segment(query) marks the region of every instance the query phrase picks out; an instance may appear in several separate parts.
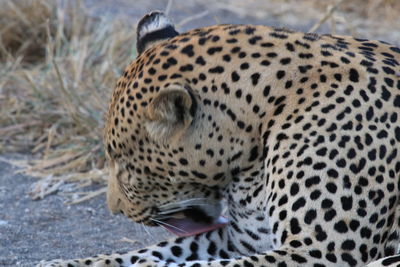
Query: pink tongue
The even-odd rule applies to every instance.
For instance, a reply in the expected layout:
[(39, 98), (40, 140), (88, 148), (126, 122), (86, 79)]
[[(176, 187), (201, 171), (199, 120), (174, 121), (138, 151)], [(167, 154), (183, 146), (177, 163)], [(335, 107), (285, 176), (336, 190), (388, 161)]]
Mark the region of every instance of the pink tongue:
[(178, 219), (174, 218), (170, 219), (165, 222), (169, 225), (163, 224), (163, 226), (170, 232), (179, 236), (190, 236), (206, 232), (225, 226), (229, 222), (224, 216), (220, 216), (213, 224), (209, 224), (202, 222), (196, 222), (189, 218)]

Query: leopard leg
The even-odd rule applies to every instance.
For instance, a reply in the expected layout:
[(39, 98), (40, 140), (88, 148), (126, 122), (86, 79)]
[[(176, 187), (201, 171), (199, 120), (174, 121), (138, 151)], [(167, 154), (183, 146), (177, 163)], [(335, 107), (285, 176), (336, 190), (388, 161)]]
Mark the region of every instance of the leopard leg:
[(48, 261), (42, 261), (37, 264), (36, 267), (74, 267), (87, 266), (100, 267), (104, 266), (111, 267), (118, 267), (122, 266), (123, 261), (121, 255), (122, 254), (113, 254), (109, 255), (97, 255), (97, 256), (80, 259), (66, 260), (59, 259)]
[[(174, 238), (143, 249), (122, 254), (101, 255), (89, 258), (63, 261), (64, 260), (56, 260), (48, 262), (41, 262), (36, 267), (71, 267), (92, 266), (101, 267), (105, 266), (110, 267), (124, 267), (151, 261), (161, 265), (165, 264), (180, 263), (195, 261), (205, 261), (230, 258), (237, 256), (231, 247), (229, 248), (226, 228), (220, 228), (220, 229), (201, 234), (195, 236)], [(152, 265), (147, 263), (147, 265)]]
[(378, 260), (371, 263), (366, 266), (368, 267), (381, 267), (385, 266), (390, 267), (395, 267), (400, 266), (400, 255), (396, 255), (392, 256), (389, 256)]
[(130, 266), (133, 267), (214, 267), (236, 267), (240, 266), (253, 267), (261, 266), (266, 267), (288, 266), (292, 267), (311, 266), (317, 267), (336, 266), (355, 266), (378, 267), (387, 266), (391, 267), (400, 266), (400, 255), (389, 256), (372, 262), (368, 264), (361, 260), (355, 258), (348, 252), (332, 254), (333, 253), (315, 248), (309, 248), (303, 249), (299, 248), (295, 249), (287, 246), (283, 246), (278, 249), (269, 251), (263, 253), (250, 256), (244, 256), (227, 259), (203, 260), (187, 261), (184, 263), (179, 264), (173, 263), (159, 259), (155, 260), (151, 258), (147, 259), (143, 259)]
[[(283, 246), (278, 249), (250, 256), (244, 256), (227, 259), (205, 260), (188, 261), (181, 264), (169, 263), (165, 261), (154, 261), (154, 259), (143, 260), (130, 266), (133, 267), (213, 267), (236, 267), (240, 266), (253, 267), (261, 266), (266, 267), (288, 266), (292, 267), (309, 266), (319, 267), (328, 266), (364, 266), (365, 264), (359, 260), (354, 259), (350, 254), (334, 255), (328, 255), (330, 252), (314, 248), (294, 249), (287, 246)], [(377, 264), (372, 267), (378, 266)]]

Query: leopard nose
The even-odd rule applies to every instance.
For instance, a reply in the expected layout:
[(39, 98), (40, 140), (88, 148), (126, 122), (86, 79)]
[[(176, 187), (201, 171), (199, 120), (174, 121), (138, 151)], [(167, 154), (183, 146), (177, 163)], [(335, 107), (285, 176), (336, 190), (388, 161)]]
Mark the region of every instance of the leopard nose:
[(116, 214), (122, 213), (123, 215), (123, 207), (121, 199), (117, 199), (112, 201), (108, 200), (108, 206), (111, 213), (115, 215)]

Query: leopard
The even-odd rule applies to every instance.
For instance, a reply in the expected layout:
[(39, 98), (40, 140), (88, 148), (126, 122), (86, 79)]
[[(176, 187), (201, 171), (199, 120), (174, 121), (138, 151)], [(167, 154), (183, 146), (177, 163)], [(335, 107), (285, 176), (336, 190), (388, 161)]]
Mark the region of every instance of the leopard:
[(398, 254), (400, 222), (400, 48), (385, 42), (337, 35), (308, 33), (259, 25), (214, 25), (178, 33), (170, 19), (163, 12), (154, 11), (144, 16), (137, 25), (137, 57), (125, 70), (116, 84), (105, 120), (104, 147), (110, 170), (107, 195), (108, 208), (114, 213), (121, 213), (137, 223), (164, 227), (179, 236), (136, 251), (71, 260), (44, 261), (37, 266), (189, 266), (193, 267), (314, 266), (398, 266), (400, 259)]

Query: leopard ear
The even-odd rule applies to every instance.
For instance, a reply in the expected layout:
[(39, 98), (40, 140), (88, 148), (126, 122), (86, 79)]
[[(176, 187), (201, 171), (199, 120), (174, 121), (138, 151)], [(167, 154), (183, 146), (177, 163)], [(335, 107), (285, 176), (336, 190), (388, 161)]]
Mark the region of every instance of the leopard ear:
[(145, 50), (159, 42), (173, 37), (180, 34), (175, 30), (174, 26), (170, 20), (166, 17), (164, 13), (160, 11), (152, 11), (144, 16), (138, 23), (137, 28), (137, 50), (138, 56), (145, 51)]
[(197, 102), (190, 88), (174, 84), (160, 91), (158, 95), (151, 101), (147, 108), (146, 115), (147, 120), (146, 124), (146, 128), (151, 138), (161, 143), (166, 143), (170, 142), (175, 138), (180, 137), (186, 130), (193, 121), (197, 107)]

